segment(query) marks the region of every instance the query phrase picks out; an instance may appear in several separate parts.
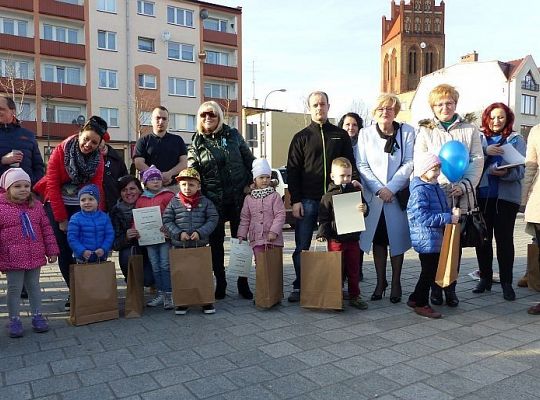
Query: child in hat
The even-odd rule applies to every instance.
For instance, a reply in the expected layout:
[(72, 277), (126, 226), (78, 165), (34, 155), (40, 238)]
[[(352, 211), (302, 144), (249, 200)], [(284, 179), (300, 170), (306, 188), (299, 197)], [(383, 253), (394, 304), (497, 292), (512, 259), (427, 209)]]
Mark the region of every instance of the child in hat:
[(67, 237), (69, 245), (73, 251), (75, 259), (79, 263), (106, 261), (108, 254), (112, 249), (114, 238), (114, 232), (110, 218), (106, 213), (98, 209), (100, 197), (98, 186), (90, 184), (83, 187), (79, 190), (78, 195), (81, 210), (73, 215), (70, 219), (68, 225)]
[[(180, 189), (179, 193), (172, 198), (165, 210), (163, 216), (163, 222), (169, 233), (172, 245), (177, 248), (180, 247), (200, 247), (207, 246), (209, 242), (209, 237), (216, 227), (219, 219), (219, 216), (213, 203), (200, 192), (201, 186), (199, 173), (193, 168), (186, 168), (180, 172), (176, 178)], [(203, 311), (206, 315), (215, 313), (215, 307), (211, 304), (203, 305)], [(175, 314), (180, 315), (186, 314), (188, 308), (184, 305), (175, 307)]]
[(59, 251), (54, 235), (47, 216), (41, 203), (33, 198), (31, 191), (31, 181), (29, 176), (22, 168), (12, 168), (5, 171), (0, 178), (0, 213), (2, 217), (0, 221), (0, 271), (5, 273), (7, 278), (7, 304), (9, 319), (7, 327), (9, 336), (13, 338), (23, 337), (23, 328), (20, 316), (20, 296), (24, 282), (27, 290), (32, 314), (32, 327), (35, 332), (45, 332), (49, 329), (47, 321), (41, 314), (41, 291), (39, 283), (40, 270), (47, 262), (52, 263), (56, 262)]

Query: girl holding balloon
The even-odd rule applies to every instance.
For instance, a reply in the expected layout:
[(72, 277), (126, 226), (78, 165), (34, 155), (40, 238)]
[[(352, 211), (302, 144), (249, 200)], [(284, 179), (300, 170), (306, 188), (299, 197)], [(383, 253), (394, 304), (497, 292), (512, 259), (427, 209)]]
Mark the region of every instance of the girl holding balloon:
[[(439, 183), (445, 194), (450, 207), (459, 206), (462, 212), (467, 210), (467, 201), (464, 197), (468, 185), (465, 180), (469, 179), (474, 189), (478, 184), (482, 174), (484, 157), (478, 129), (456, 113), (459, 94), (453, 86), (446, 84), (441, 84), (432, 89), (428, 97), (429, 104), (434, 114), (434, 118), (420, 121), (414, 148), (414, 159), (421, 157), (428, 152), (438, 155), (441, 159), (442, 172), (438, 178)], [(444, 289), (446, 300), (446, 304), (451, 307), (455, 307), (460, 303), (456, 294), (456, 282)], [(443, 304), (442, 290), (439, 286), (434, 284), (430, 298), (432, 304), (439, 305)], [(469, 188), (469, 200), (473, 205), (474, 199)], [(465, 146), (455, 145), (454, 141), (459, 142)]]

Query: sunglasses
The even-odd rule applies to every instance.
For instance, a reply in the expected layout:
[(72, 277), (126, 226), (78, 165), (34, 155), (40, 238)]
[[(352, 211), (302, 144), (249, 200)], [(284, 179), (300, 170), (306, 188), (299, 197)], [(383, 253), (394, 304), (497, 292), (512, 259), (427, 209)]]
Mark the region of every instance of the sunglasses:
[(208, 116), (210, 118), (215, 118), (218, 116), (213, 112), (202, 112), (201, 114), (200, 112), (200, 117), (204, 119), (205, 118)]

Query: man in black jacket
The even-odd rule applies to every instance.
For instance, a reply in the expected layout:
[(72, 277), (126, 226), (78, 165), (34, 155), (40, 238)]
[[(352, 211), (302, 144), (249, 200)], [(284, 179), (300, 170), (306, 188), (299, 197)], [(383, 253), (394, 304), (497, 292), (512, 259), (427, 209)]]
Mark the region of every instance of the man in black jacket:
[(294, 136), (290, 144), (287, 163), (288, 187), (291, 197), (293, 215), (297, 220), (295, 226), (295, 241), (296, 247), (292, 257), (295, 270), (296, 278), (293, 284), (293, 290), (288, 299), (289, 302), (298, 302), (300, 298), (300, 256), (302, 251), (309, 249), (313, 233), (317, 223), (319, 203), (330, 182), (331, 162), (338, 157), (345, 157), (350, 161), (353, 167), (353, 185), (360, 187), (360, 177), (355, 162), (351, 140), (346, 132), (332, 124), (328, 120), (329, 101), (326, 92), (314, 91), (308, 97), (308, 104), (312, 121), (310, 125), (303, 129)]

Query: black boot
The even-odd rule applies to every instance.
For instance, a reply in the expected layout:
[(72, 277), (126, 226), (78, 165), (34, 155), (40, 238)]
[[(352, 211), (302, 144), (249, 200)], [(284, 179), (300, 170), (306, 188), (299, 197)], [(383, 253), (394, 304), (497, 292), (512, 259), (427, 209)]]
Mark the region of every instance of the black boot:
[(225, 276), (218, 278), (217, 276), (216, 279), (216, 283), (215, 296), (216, 300), (220, 300), (225, 298), (226, 294), (226, 290), (227, 284), (225, 277)]
[(459, 299), (457, 297), (455, 290), (455, 284), (444, 289), (445, 293), (446, 300), (446, 304), (450, 307), (457, 307), (459, 303)]
[(491, 291), (492, 285), (492, 280), (488, 278), (481, 278), (475, 289), (472, 290), (472, 293), (484, 293), (487, 289), (487, 291)]
[(501, 283), (501, 285), (503, 292), (503, 298), (508, 301), (514, 301), (516, 297), (516, 296), (511, 283)]
[(441, 287), (435, 284), (434, 283), (431, 287), (431, 292), (430, 301), (432, 305), (443, 305), (442, 289)]
[(253, 294), (251, 291), (249, 286), (247, 277), (238, 277), (237, 283), (238, 293), (244, 298), (249, 300), (253, 299)]

